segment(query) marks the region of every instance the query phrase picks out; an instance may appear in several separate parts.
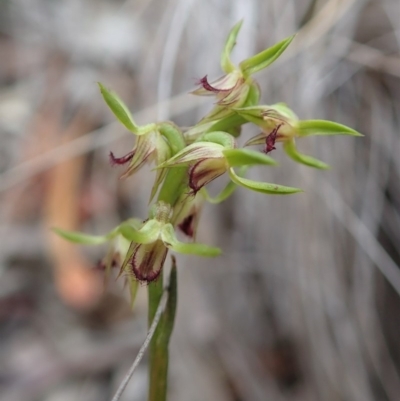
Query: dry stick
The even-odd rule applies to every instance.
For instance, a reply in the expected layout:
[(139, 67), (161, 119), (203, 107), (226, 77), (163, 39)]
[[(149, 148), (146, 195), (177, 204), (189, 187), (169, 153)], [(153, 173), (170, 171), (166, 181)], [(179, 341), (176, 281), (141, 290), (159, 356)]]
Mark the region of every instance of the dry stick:
[(147, 335), (145, 340), (138, 353), (130, 369), (121, 383), (117, 391), (111, 401), (118, 401), (122, 395), (128, 383), (132, 377), (135, 370), (139, 364), (152, 338), (164, 311), (168, 300), (169, 291), (167, 286), (164, 290), (160, 301), (154, 318)]

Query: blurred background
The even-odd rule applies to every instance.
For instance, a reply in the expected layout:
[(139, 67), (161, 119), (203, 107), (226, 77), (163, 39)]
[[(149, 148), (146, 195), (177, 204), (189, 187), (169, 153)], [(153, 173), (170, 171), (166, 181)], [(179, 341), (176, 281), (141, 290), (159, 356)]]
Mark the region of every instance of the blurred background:
[[(209, 100), (188, 95), (198, 78), (208, 74), (211, 79), (220, 77), (219, 55), (229, 30), (240, 18), (245, 20), (232, 58), (237, 62), (299, 31), (295, 41), (275, 64), (258, 75), (264, 104), (285, 101), (302, 118), (332, 119), (365, 133), (365, 138), (331, 137), (299, 140), (299, 149), (332, 165), (331, 171), (318, 171), (296, 164), (283, 155), (280, 145), (273, 154), (281, 167), (251, 170), (251, 178), (304, 188), (305, 193), (286, 197), (269, 197), (239, 189), (225, 204), (204, 208), (198, 236), (199, 241), (220, 246), (225, 254), (214, 260), (178, 256), (179, 278), (178, 316), (171, 345), (170, 400), (179, 401), (326, 401), (399, 400), (400, 388), (400, 164), (399, 111), (400, 95), (400, 5), (398, 0), (27, 0), (0, 0), (0, 339), (0, 400), (5, 401), (109, 401), (143, 342), (146, 331), (146, 288), (141, 286), (133, 312), (123, 282), (111, 280), (104, 291), (104, 275), (96, 266), (107, 248), (77, 247), (57, 238), (49, 230), (55, 226), (102, 235), (128, 216), (145, 218), (153, 174), (148, 167), (127, 181), (118, 180), (123, 170), (108, 165), (109, 150), (119, 156), (131, 150), (135, 139), (117, 124), (102, 100), (95, 82), (100, 81), (120, 94), (140, 124), (168, 118), (185, 127), (193, 124), (212, 107)], [(146, 358), (135, 374), (122, 399), (128, 401), (146, 399)], [(258, 130), (246, 126), (240, 143)], [(209, 190), (216, 191), (223, 183), (217, 181)]]

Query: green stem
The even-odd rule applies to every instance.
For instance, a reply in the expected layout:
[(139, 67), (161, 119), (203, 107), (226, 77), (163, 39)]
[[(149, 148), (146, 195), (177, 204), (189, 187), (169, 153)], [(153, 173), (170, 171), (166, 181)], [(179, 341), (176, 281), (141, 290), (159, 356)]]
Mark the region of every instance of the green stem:
[[(148, 401), (165, 401), (167, 393), (168, 359), (168, 343), (160, 341), (162, 337), (161, 335), (163, 327), (161, 319), (151, 341), (149, 349), (149, 390)], [(153, 282), (148, 285), (148, 303), (149, 307), (148, 314), (148, 326), (150, 327), (155, 314), (163, 292), (162, 275), (162, 271), (159, 279)]]
[[(172, 333), (175, 316), (177, 296), (177, 276), (175, 258), (172, 258), (173, 261), (170, 276), (168, 301), (166, 307), (151, 341), (149, 349), (149, 390), (148, 401), (166, 401), (167, 395), (168, 367), (169, 355), (169, 349), (168, 351), (170, 337)], [(170, 204), (173, 208), (183, 189), (187, 184), (187, 167), (175, 168), (169, 170), (159, 194), (158, 201), (163, 201)], [(150, 328), (163, 293), (163, 270), (159, 278), (148, 285), (148, 325)], [(160, 124), (159, 128), (161, 132), (174, 146), (173, 153), (179, 152), (185, 145), (182, 135), (178, 129), (172, 124)]]
[[(167, 397), (168, 366), (169, 362), (169, 342), (172, 332), (174, 324), (177, 300), (177, 274), (175, 262), (175, 258), (173, 258), (173, 263), (170, 275), (170, 281), (168, 289), (168, 299), (166, 307), (151, 341), (149, 350), (150, 354), (149, 363), (149, 390), (148, 401), (166, 401)], [(161, 278), (149, 284), (148, 289), (148, 299), (149, 303), (148, 320), (149, 328), (154, 318), (155, 314), (163, 293), (162, 276)]]

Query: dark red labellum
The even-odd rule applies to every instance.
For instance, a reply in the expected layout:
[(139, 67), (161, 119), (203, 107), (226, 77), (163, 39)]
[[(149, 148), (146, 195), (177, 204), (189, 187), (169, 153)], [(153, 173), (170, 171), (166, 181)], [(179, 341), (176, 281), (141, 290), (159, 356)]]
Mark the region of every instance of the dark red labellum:
[(276, 149), (275, 144), (279, 128), (284, 124), (279, 124), (278, 126), (274, 128), (272, 132), (266, 137), (266, 143), (265, 141), (266, 146), (264, 151), (266, 154)]
[(229, 91), (229, 89), (219, 89), (214, 87), (208, 82), (207, 75), (206, 75), (197, 82), (197, 84), (202, 86), (204, 89), (208, 91), (217, 93)]
[(112, 166), (119, 165), (123, 165), (129, 162), (133, 157), (135, 152), (133, 151), (130, 152), (124, 156), (120, 157), (119, 158), (114, 156), (113, 152), (110, 152), (109, 156), (110, 162), (110, 163)]
[(183, 233), (189, 237), (193, 237), (194, 235), (194, 229), (193, 225), (194, 219), (194, 214), (189, 214), (178, 226), (179, 228)]

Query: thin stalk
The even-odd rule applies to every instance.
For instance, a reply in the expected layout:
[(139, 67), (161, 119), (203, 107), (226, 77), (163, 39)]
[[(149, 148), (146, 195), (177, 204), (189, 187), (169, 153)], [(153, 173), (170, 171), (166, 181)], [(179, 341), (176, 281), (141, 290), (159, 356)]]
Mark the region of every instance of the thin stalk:
[[(169, 282), (169, 292), (168, 303), (154, 334), (150, 344), (149, 353), (149, 390), (148, 401), (166, 401), (167, 395), (168, 366), (169, 360), (169, 341), (173, 328), (175, 317), (177, 294), (177, 281), (176, 262), (174, 257), (172, 257), (172, 267)], [(163, 201), (170, 204), (173, 207), (178, 199), (185, 185), (187, 173), (187, 167), (170, 169), (160, 190), (158, 201)], [(159, 278), (148, 285), (148, 325), (151, 326), (163, 293), (163, 270)], [(185, 145), (182, 134), (176, 126), (172, 124), (164, 124), (159, 127), (160, 131), (168, 140), (173, 147), (173, 153), (179, 152)]]
[[(175, 259), (173, 256), (172, 259), (173, 263), (170, 275), (170, 280), (168, 288), (168, 301), (166, 307), (152, 338), (149, 351), (149, 390), (148, 401), (166, 401), (167, 397), (168, 366), (169, 362), (169, 342), (172, 332), (174, 324), (177, 300), (177, 275)], [(155, 317), (159, 303), (161, 302), (163, 292), (162, 277), (154, 282), (150, 283), (148, 287), (148, 299), (149, 303), (148, 318), (148, 324), (151, 326)]]

